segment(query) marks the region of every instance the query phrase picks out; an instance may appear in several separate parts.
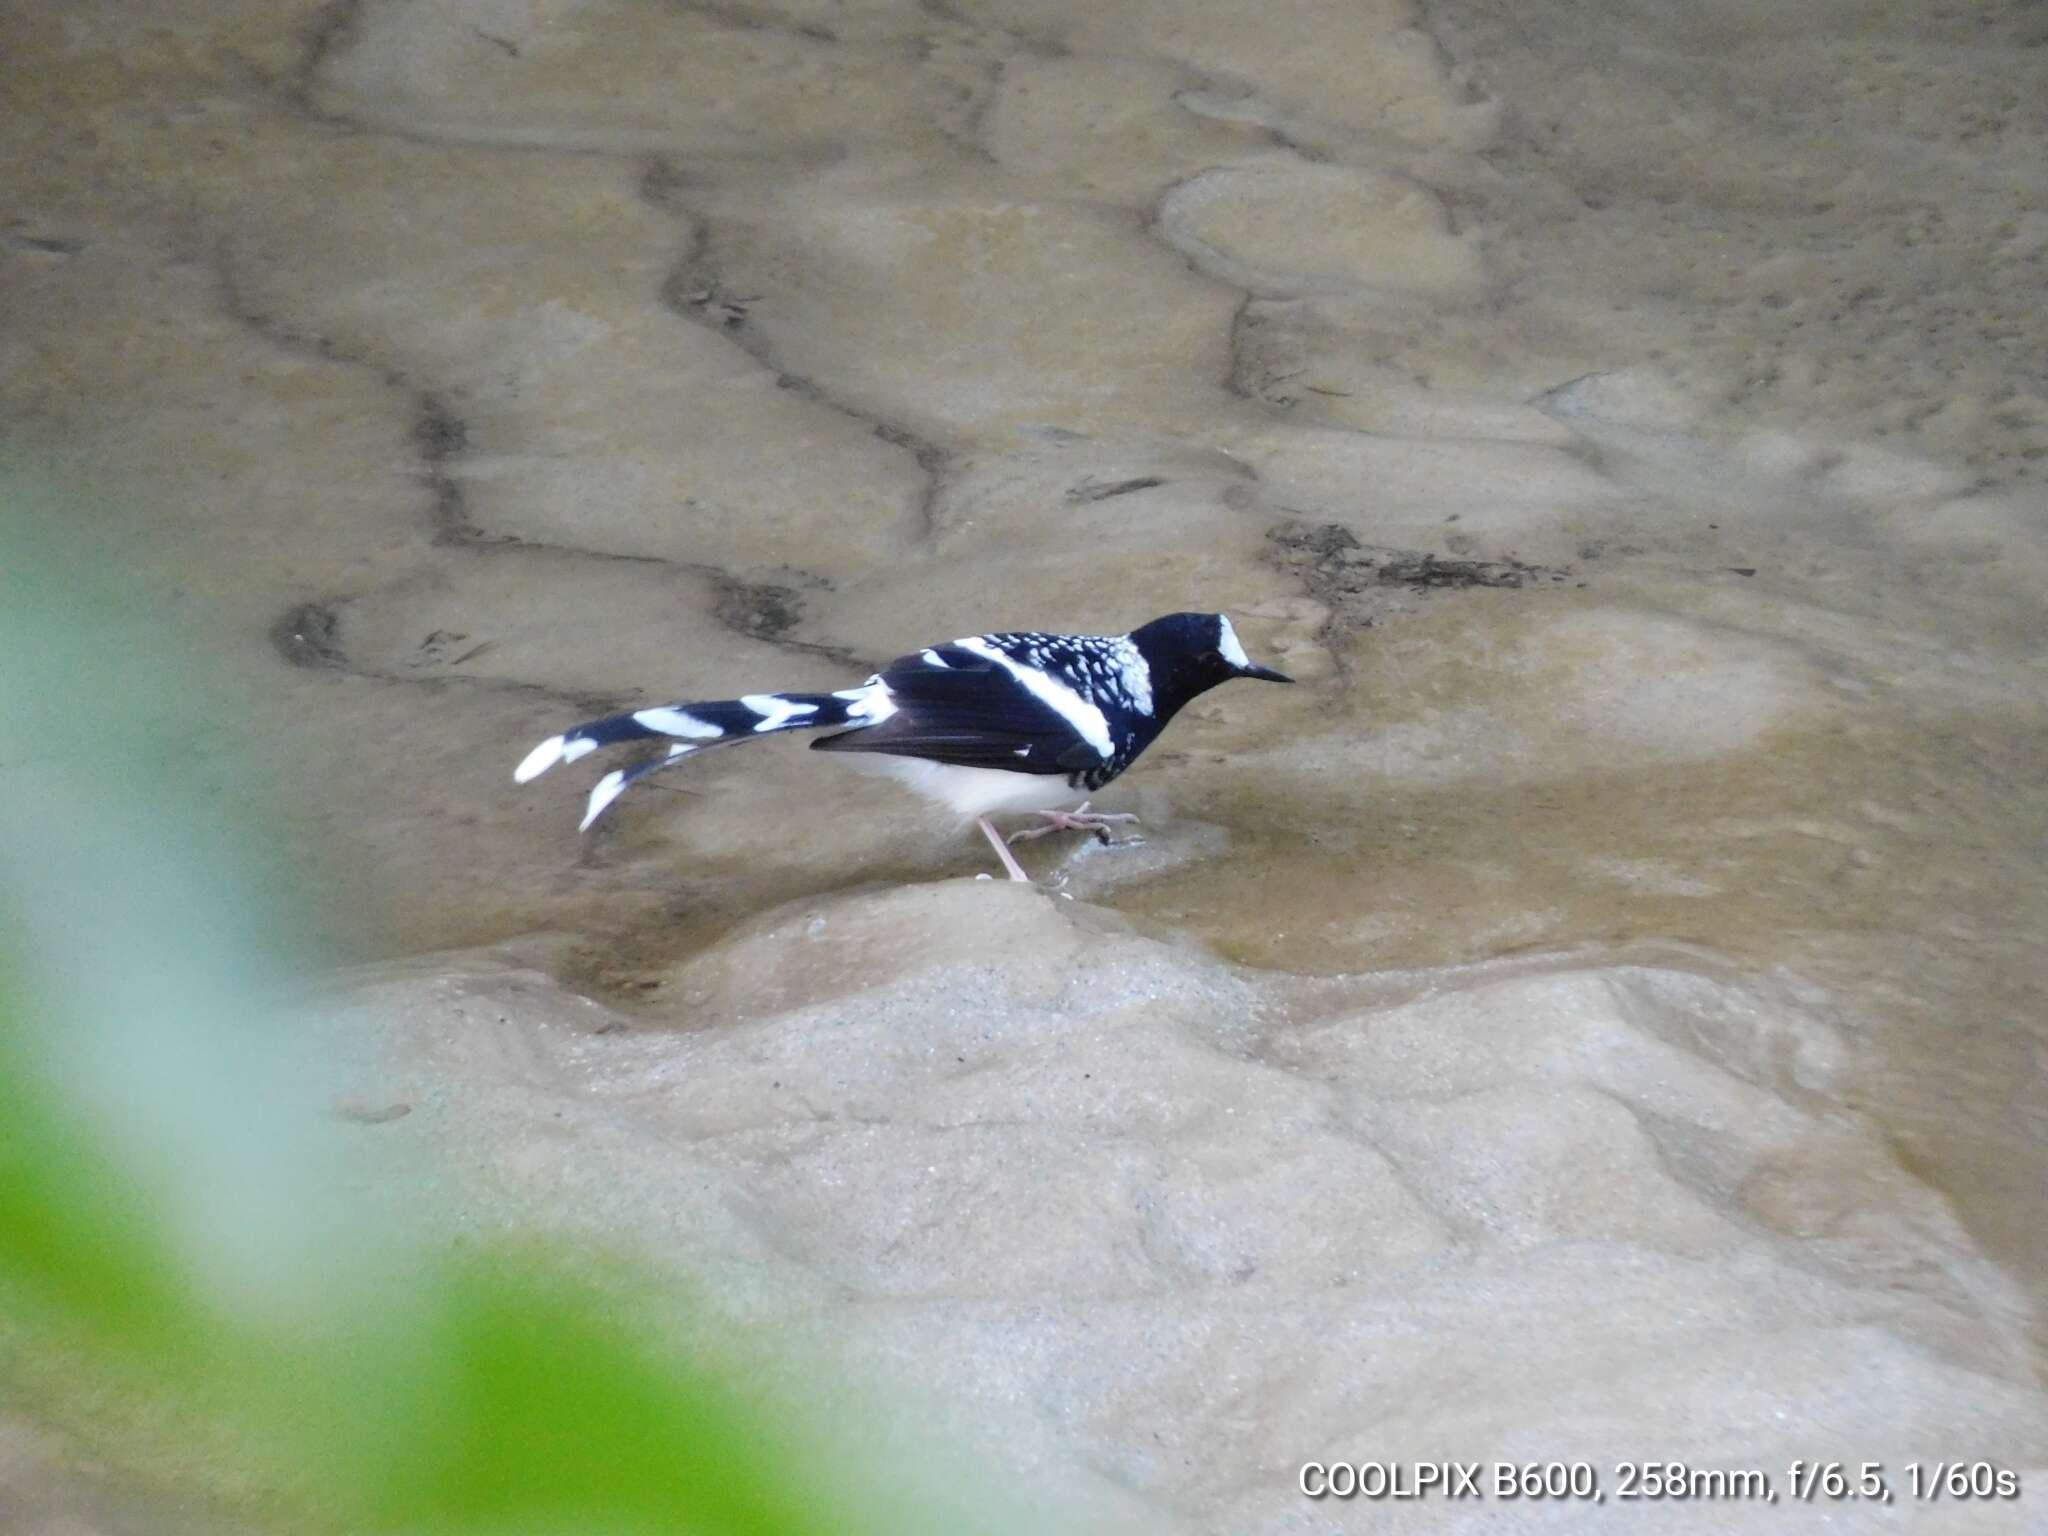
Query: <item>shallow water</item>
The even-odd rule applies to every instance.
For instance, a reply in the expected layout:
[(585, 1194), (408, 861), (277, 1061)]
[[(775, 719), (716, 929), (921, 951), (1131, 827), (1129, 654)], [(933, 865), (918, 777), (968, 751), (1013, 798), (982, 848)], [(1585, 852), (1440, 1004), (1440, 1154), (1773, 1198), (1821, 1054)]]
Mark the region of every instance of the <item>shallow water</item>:
[[(1373, 975), (1463, 996), (1489, 963), (1612, 969), (1651, 949), (1677, 969), (1764, 989), (1839, 1043), (1815, 1109), (1751, 1061), (1715, 1157), (1769, 1143), (1789, 1210), (1834, 1187), (1874, 1231), (1891, 1211), (1928, 1244), (1847, 1281), (1990, 1262), (1970, 1327), (1897, 1322), (1899, 1349), (1962, 1371), (1997, 1355), (2015, 1456), (2046, 1464), (2039, 1386), (2048, 1268), (2044, 624), (2048, 553), (2042, 20), (2021, 5), (1940, 16), (1906, 3), (1801, 8), (1431, 4), (782, 3), (740, 7), (522, 0), (16, 10), (11, 23), (0, 393), (10, 463), (93, 494), (87, 537), (150, 577), (213, 660), (212, 702), (276, 753), (247, 764), (240, 730), (192, 729), (192, 761), (231, 815), (248, 777), (292, 786), (287, 842), (330, 898), (341, 955), (384, 960), (549, 933), (546, 966), (678, 1048), (739, 1018), (799, 1018), (749, 924), (827, 898), (879, 946), (802, 1004), (829, 1008), (918, 963), (915, 888), (981, 868), (982, 852), (882, 787), (783, 744), (712, 758), (633, 796), (588, 840), (575, 835), (583, 779), (512, 789), (508, 771), (533, 740), (614, 702), (842, 684), (913, 644), (992, 627), (1117, 629), (1172, 608), (1221, 607), (1299, 689), (1224, 689), (1191, 709), (1106, 803), (1146, 816), (1142, 848), (1034, 846), (1035, 868), (1196, 958), (1237, 962), (1235, 1002), (1300, 1033), (1338, 991), (1363, 1034), (1387, 1029)], [(1458, 1151), (1479, 1129), (1380, 1107), (1344, 1123), (1421, 1192), (1392, 1228), (1488, 1266), (1486, 1243), (1634, 1143), (1594, 1139), (1460, 1226)], [(1123, 1217), (1085, 1193), (1113, 1115), (1075, 1131), (1073, 1198), (1033, 1229), (1075, 1263), (1031, 1271), (1046, 1306), (1140, 1281), (1097, 1253)], [(1045, 1469), (1108, 1466), (1144, 1512), (1248, 1528), (1284, 1515), (1243, 1480), (1178, 1501), (1088, 1423), (1046, 1412)], [(913, 1037), (963, 1007), (1022, 1050), (1038, 994), (958, 990), (1020, 958), (993, 932), (893, 1017)], [(1128, 1390), (1199, 1459), (1232, 1433), (1166, 1390), (1127, 1338)], [(1668, 1257), (1675, 1189), (1643, 1175), (1607, 1237)], [(1600, 1282), (1568, 1222), (1545, 1228), (1571, 1281), (1488, 1274), (1513, 1307)], [(1795, 1112), (1864, 1128), (1806, 1170), (1765, 1122)], [(1319, 1189), (1354, 1151), (1302, 1142), (1257, 1175)], [(567, 1198), (543, 1149), (498, 1197), (545, 1219)], [(807, 1256), (858, 1244), (797, 1202), (766, 1225)], [(1427, 1330), (1451, 1303), (1422, 1285), (1387, 1303), (1386, 1326)], [(979, 1250), (965, 1239), (926, 1276), (933, 1295), (972, 1293)], [(1541, 1143), (1545, 1101), (1512, 1069), (1510, 1118)], [(612, 1208), (619, 1234), (648, 1241), (653, 1185)], [(533, 1130), (514, 1108), (471, 1133), (506, 1153)], [(949, 1368), (903, 1345), (901, 1374), (941, 1391)], [(1651, 1076), (1601, 1085), (1654, 1119)], [(1367, 1070), (1303, 1045), (1286, 1072)], [(596, 1099), (586, 1136), (636, 1138)], [(894, 1057), (901, 1102), (917, 1104), (923, 1066)], [(830, 1171), (858, 1203), (861, 1147)]]

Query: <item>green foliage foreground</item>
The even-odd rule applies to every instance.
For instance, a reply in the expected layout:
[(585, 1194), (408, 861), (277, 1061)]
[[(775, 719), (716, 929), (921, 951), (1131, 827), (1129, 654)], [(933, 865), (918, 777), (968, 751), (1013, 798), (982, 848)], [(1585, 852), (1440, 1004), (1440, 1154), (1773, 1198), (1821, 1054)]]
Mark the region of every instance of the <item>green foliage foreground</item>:
[[(518, 1243), (406, 1244), (381, 1267), (349, 1248), (350, 1213), (274, 1101), (281, 1098), (279, 1025), (254, 998), (281, 973), (273, 883), (190, 781), (196, 741), (222, 729), (170, 669), (137, 662), (162, 653), (162, 636), (131, 629), (88, 566), (47, 545), (0, 549), (0, 1080), (0, 1303), (13, 1386), (32, 1380), (47, 1416), (91, 1423), (92, 1452), (118, 1463), (145, 1441), (154, 1481), (164, 1475), (165, 1438), (194, 1447), (181, 1497), (261, 1509), (270, 1528), (407, 1533), (510, 1531), (783, 1533), (880, 1529), (782, 1439), (790, 1432), (719, 1373), (652, 1342), (632, 1324), (632, 1292)], [(34, 496), (0, 477), (0, 529), (24, 528)], [(68, 1411), (52, 1381), (85, 1384)]]

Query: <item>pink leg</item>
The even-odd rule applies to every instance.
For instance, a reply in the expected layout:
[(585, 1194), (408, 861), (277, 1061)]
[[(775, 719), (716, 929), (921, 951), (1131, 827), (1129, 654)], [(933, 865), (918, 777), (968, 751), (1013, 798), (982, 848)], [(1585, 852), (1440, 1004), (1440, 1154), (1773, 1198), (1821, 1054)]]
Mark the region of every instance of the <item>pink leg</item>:
[(1129, 813), (1096, 813), (1088, 811), (1088, 802), (1084, 802), (1075, 812), (1041, 811), (1036, 813), (1045, 821), (1044, 825), (1013, 833), (1008, 841), (1032, 840), (1058, 831), (1081, 830), (1093, 832), (1104, 843), (1108, 843), (1107, 830), (1111, 824), (1137, 821), (1138, 817)]
[(1007, 869), (1010, 879), (1014, 882), (1031, 883), (1028, 876), (1010, 852), (1007, 846), (986, 816), (977, 819), (977, 823)]

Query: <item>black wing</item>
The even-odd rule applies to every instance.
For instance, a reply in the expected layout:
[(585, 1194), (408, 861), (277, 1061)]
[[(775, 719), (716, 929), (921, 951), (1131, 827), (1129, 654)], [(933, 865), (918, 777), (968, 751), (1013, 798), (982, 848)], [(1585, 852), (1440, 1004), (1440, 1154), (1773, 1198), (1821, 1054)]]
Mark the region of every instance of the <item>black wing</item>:
[(814, 740), (814, 750), (876, 752), (921, 758), (956, 765), (1037, 774), (1068, 774), (1099, 766), (1104, 758), (1062, 715), (1030, 693), (1009, 670), (984, 657), (950, 644), (900, 658), (880, 673), (896, 712), (879, 724)]

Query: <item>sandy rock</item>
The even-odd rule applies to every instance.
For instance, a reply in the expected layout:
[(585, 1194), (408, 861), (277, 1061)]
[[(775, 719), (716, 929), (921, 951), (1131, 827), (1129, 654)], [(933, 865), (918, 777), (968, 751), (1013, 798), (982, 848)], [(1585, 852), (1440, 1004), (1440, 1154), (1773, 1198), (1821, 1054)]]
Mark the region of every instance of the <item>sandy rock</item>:
[(1046, 44), (1084, 54), (1131, 52), (1133, 38), (1143, 38), (1152, 52), (1209, 75), (1232, 96), (1243, 98), (1247, 85), (1256, 85), (1261, 117), (1289, 122), (1302, 117), (1335, 125), (1345, 131), (1403, 142), (1446, 135), (1470, 143), (1482, 142), (1490, 118), (1471, 112), (1427, 35), (1415, 28), (1410, 8), (1383, 0), (1331, 12), (1314, 8), (1311, 0), (1287, 0), (1256, 14), (1227, 9), (1192, 11), (1169, 0), (1148, 0), (1112, 15), (1081, 0), (1036, 0), (1022, 6), (970, 0), (961, 11), (1023, 31)]
[[(293, 219), (292, 259), (282, 261), (274, 233), (256, 228), (228, 245), (237, 303), (282, 339), (298, 338), (367, 374), (433, 382), (412, 392), (442, 534), (759, 572), (790, 566), (829, 579), (860, 572), (901, 553), (917, 535), (926, 476), (913, 451), (875, 436), (872, 423), (792, 391), (723, 324), (718, 294), (695, 281), (671, 282), (694, 235), (687, 218), (623, 176), (594, 177), (574, 155), (510, 155), (486, 181), (470, 178), (460, 151), (430, 144), (340, 156), (317, 188), (283, 165), (268, 177), (278, 216)], [(365, 268), (356, 232), (365, 221), (376, 229), (377, 262)], [(591, 262), (586, 231), (604, 229), (608, 259)], [(831, 505), (833, 540), (816, 538), (817, 507)], [(624, 431), (646, 443), (625, 455), (608, 447)]]
[(939, 186), (818, 186), (773, 207), (768, 218), (747, 210), (719, 220), (710, 251), (715, 265), (747, 272), (762, 298), (748, 314), (778, 365), (803, 378), (833, 377), (835, 399), (929, 437), (985, 435), (1048, 426), (1089, 433), (1108, 427), (1182, 431), (1225, 405), (1219, 382), (1228, 373), (1228, 325), (1239, 296), (1192, 271), (1120, 209), (1029, 198), (982, 175)]
[(1004, 71), (981, 134), (990, 154), (1007, 169), (1050, 178), (1133, 208), (1148, 209), (1172, 182), (1265, 145), (1267, 135), (1257, 124), (1194, 120), (1180, 95), (1201, 77), (1165, 62), (1130, 57), (1066, 56), (1022, 58)]
[(1471, 779), (1531, 781), (1586, 773), (1617, 757), (1681, 762), (1726, 756), (1753, 747), (1773, 728), (1823, 717), (1835, 707), (1824, 686), (1828, 673), (1799, 648), (1773, 639), (1690, 623), (1663, 614), (1574, 603), (1525, 622), (1475, 615), (1454, 634), (1386, 648), (1375, 661), (1376, 686), (1428, 703), (1395, 712), (1369, 698), (1361, 700), (1360, 728), (1292, 738), (1284, 753), (1251, 745), (1236, 769), (1325, 802), (1330, 808), (1368, 805), (1376, 783), (1440, 783)]
[(1476, 241), (1454, 233), (1442, 203), (1430, 189), (1410, 180), (1343, 167), (1315, 165), (1288, 158), (1207, 171), (1176, 186), (1160, 204), (1158, 218), (1167, 238), (1206, 271), (1266, 298), (1363, 288), (1467, 300), (1479, 295), (1485, 278)]
[[(864, 7), (861, 21), (874, 30), (851, 49), (802, 29), (805, 23), (690, 9), (653, 13), (613, 0), (496, 1), (428, 12), (392, 4), (370, 5), (324, 60), (312, 87), (321, 110), (391, 131), (461, 143), (557, 147), (627, 156), (715, 145), (727, 153), (802, 152), (852, 136), (882, 142), (922, 131), (941, 93), (905, 95), (895, 63), (914, 29), (912, 7)], [(829, 7), (833, 26), (845, 25), (845, 9)], [(875, 67), (845, 69), (856, 53)]]
[(1489, 550), (1535, 560), (1566, 558), (1579, 541), (1575, 531), (1589, 514), (1606, 522), (1625, 492), (1579, 457), (1559, 447), (1524, 441), (1455, 441), (1377, 436), (1361, 432), (1302, 427), (1263, 433), (1246, 448), (1271, 501), (1345, 526), (1367, 543), (1434, 548), (1451, 525)]
[[(1702, 1457), (1776, 1464), (1786, 1443), (1862, 1443), (1898, 1455), (1928, 1434), (1968, 1432), (1987, 1455), (2019, 1455), (2048, 1411), (2012, 1360), (2010, 1292), (1936, 1199), (1837, 1096), (1846, 1056), (1841, 1032), (1788, 992), (1664, 965), (1549, 960), (1431, 979), (1406, 1003), (1360, 981), (1303, 989), (1146, 938), (1097, 909), (998, 884), (955, 882), (803, 902), (731, 935), (683, 967), (673, 1025), (631, 1024), (488, 956), (361, 985), (327, 1019), (368, 1045), (370, 1086), (419, 1108), (374, 1132), (481, 1175), (439, 1183), (478, 1220), (504, 1211), (683, 1262), (743, 1312), (770, 1310), (862, 1371), (975, 1400), (1009, 1467), (1111, 1467), (1148, 1509), (1207, 1528), (1294, 1529), (1293, 1467), (1307, 1457), (1413, 1457), (1455, 1443), (1464, 1457)], [(1316, 1507), (1345, 1529), (1381, 1530), (1384, 1508)]]
[(729, 697), (771, 689), (842, 686), (857, 667), (773, 642), (795, 624), (813, 587), (772, 583), (746, 584), (657, 562), (581, 560), (554, 552), (509, 548), (495, 559), (459, 561), (339, 604), (334, 642), (354, 666), (377, 673), (425, 680), (461, 676), (541, 685), (558, 691), (652, 703), (681, 698)]

